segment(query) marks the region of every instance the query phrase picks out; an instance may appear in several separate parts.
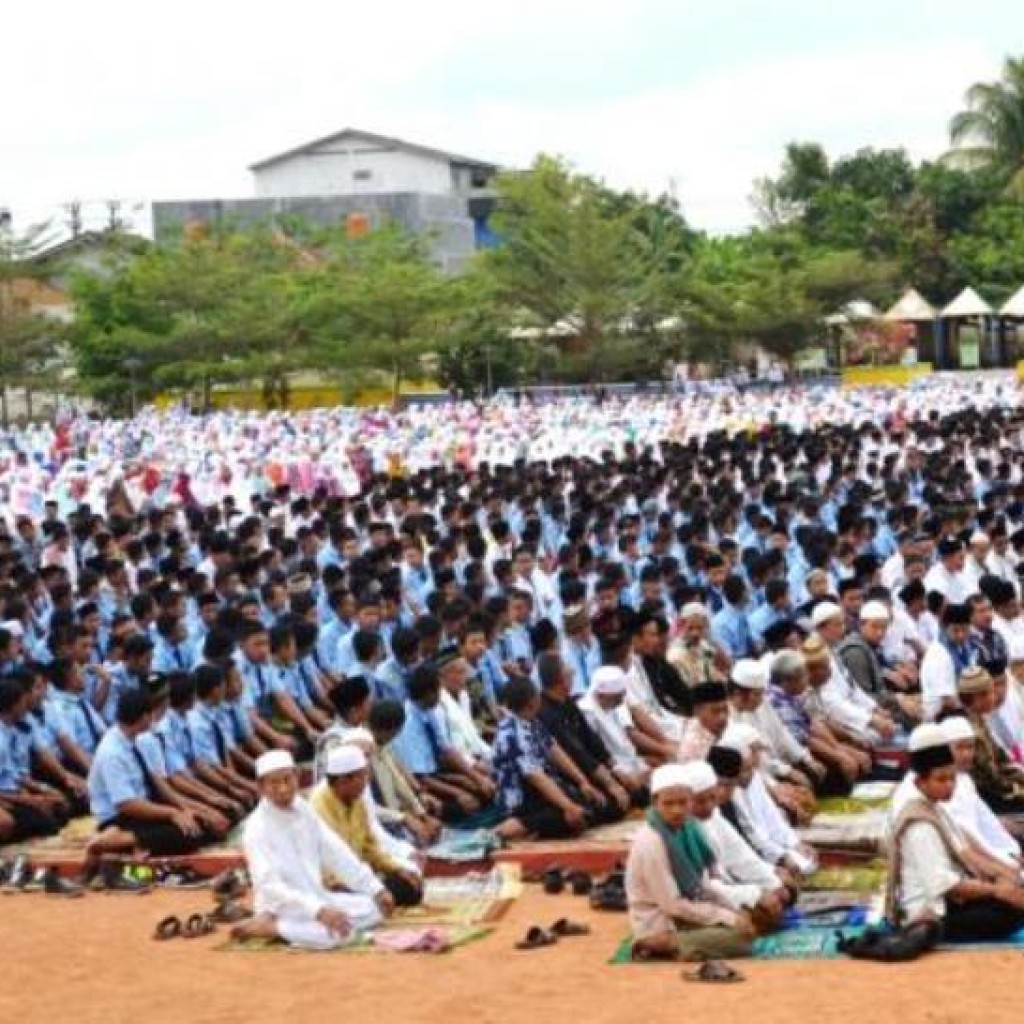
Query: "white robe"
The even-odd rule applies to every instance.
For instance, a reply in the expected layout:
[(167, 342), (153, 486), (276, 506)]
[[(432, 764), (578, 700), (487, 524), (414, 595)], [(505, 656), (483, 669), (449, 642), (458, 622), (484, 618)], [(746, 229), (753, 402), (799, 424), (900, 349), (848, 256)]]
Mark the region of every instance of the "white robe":
[(757, 903), (764, 894), (781, 888), (782, 884), (773, 867), (760, 857), (727, 819), (716, 809), (708, 820), (699, 822), (704, 834), (716, 857), (715, 868), (724, 880), (738, 887), (745, 887), (757, 895), (752, 897), (747, 905), (751, 906)]
[[(304, 800), (297, 798), (288, 810), (280, 810), (264, 798), (246, 821), (243, 836), (243, 849), (253, 884), (255, 913), (273, 915), (280, 937), (293, 946), (314, 949), (337, 948), (353, 942), (360, 933), (378, 925), (382, 918), (374, 899), (384, 887), (368, 866), (359, 860), (347, 845), (325, 825)], [(315, 918), (326, 907), (342, 911), (351, 922), (352, 930), (344, 939), (335, 935)], [(340, 881), (350, 891), (343, 893), (330, 892), (324, 884), (325, 872)]]

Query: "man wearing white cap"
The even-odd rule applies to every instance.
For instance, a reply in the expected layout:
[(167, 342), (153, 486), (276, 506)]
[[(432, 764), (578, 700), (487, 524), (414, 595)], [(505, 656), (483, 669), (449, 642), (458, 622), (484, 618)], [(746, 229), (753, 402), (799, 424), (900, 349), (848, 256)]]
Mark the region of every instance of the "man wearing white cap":
[(817, 634), (828, 647), (831, 672), (829, 680), (820, 690), (821, 701), (830, 719), (862, 741), (873, 746), (883, 739), (890, 739), (896, 732), (895, 724), (878, 706), (873, 698), (859, 687), (836, 656), (836, 650), (845, 635), (844, 613), (840, 606), (831, 602), (821, 602), (812, 610), (811, 620)]
[[(243, 847), (255, 894), (255, 917), (235, 927), (234, 938), (279, 938), (300, 948), (321, 949), (337, 948), (355, 941), (362, 932), (377, 925), (392, 906), (389, 894), (370, 869), (319, 819), (313, 809), (298, 796), (298, 772), (290, 752), (274, 751), (257, 758), (256, 773), (262, 799), (244, 827)], [(345, 885), (347, 893), (331, 892), (324, 883), (325, 875)]]
[(750, 915), (731, 906), (719, 891), (707, 885), (707, 874), (715, 856), (691, 814), (691, 774), (684, 765), (665, 765), (653, 771), (651, 784), (652, 802), (646, 821), (634, 839), (627, 863), (625, 880), (634, 959), (688, 959), (731, 958), (749, 955), (756, 929)]
[(625, 672), (616, 666), (606, 665), (594, 670), (586, 695), (579, 700), (579, 707), (591, 727), (603, 742), (613, 759), (613, 773), (631, 789), (647, 784), (651, 770), (633, 744), (630, 734), (635, 728), (626, 699), (627, 685)]
[(891, 923), (908, 926), (941, 919), (946, 941), (963, 942), (1005, 939), (1024, 926), (1024, 891), (1015, 882), (987, 878), (973, 869), (966, 836), (945, 808), (956, 786), (956, 760), (943, 725), (923, 725), (913, 731), (910, 741), (914, 792), (902, 806), (892, 827), (889, 845), (885, 915)]
[(742, 756), (743, 766), (733, 800), (754, 831), (748, 837), (758, 854), (770, 863), (802, 876), (811, 873), (817, 866), (816, 855), (810, 847), (802, 843), (769, 791), (765, 784), (759, 761), (766, 746), (758, 731), (749, 725), (734, 724), (729, 726), (721, 740), (721, 746), (737, 751)]
[(346, 743), (332, 748), (326, 756), (326, 778), (310, 793), (309, 802), (321, 819), (384, 884), (394, 905), (415, 906), (422, 900), (422, 880), (420, 875), (410, 870), (390, 854), (378, 838), (366, 799), (369, 776), (369, 766), (365, 753), (358, 744)]

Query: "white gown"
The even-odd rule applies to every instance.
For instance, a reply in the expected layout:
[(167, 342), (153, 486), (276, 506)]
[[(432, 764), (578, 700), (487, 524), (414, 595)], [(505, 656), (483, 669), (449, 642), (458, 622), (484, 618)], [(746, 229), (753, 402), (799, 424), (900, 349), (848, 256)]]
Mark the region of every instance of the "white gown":
[[(243, 840), (244, 854), (253, 883), (256, 913), (273, 915), (281, 938), (292, 945), (312, 949), (330, 949), (350, 944), (363, 932), (378, 925), (382, 918), (374, 898), (384, 889), (370, 868), (359, 860), (347, 845), (324, 824), (304, 800), (297, 798), (288, 810), (282, 810), (263, 799), (245, 824)], [(352, 923), (352, 931), (344, 938), (335, 935), (315, 918), (325, 906), (342, 911)], [(329, 891), (323, 883), (326, 872), (344, 884), (350, 892), (338, 893)]]

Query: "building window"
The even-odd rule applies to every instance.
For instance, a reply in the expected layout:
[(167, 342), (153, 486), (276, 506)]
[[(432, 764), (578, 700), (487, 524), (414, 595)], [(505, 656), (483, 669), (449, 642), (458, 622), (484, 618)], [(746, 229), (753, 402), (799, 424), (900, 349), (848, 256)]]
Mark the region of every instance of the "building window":
[(356, 181), (368, 181), (372, 179), (372, 171), (368, 169), (358, 169), (353, 172), (353, 179)]
[(480, 168), (476, 168), (471, 171), (471, 186), (474, 188), (484, 188), (488, 186), (490, 179), (490, 174), (486, 169)]

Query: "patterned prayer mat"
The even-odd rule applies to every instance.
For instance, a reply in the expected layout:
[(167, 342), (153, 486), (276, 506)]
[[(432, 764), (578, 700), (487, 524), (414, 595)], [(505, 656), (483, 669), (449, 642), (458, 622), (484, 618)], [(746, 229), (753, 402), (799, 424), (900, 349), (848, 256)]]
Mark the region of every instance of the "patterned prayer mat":
[[(364, 936), (351, 945), (329, 950), (314, 950), (296, 949), (281, 941), (256, 939), (242, 942), (230, 940), (215, 947), (216, 951), (256, 953), (327, 954), (368, 954), (393, 952), (388, 948), (374, 944), (369, 937)], [(481, 926), (464, 926), (444, 929), (449, 944), (443, 953), (450, 953), (472, 942), (491, 934), (493, 928)], [(411, 926), (406, 922), (405, 927)]]
[(385, 927), (414, 927), (423, 925), (464, 926), (494, 923), (505, 914), (513, 901), (522, 894), (519, 866), (514, 864), (498, 864), (488, 873), (475, 873), (454, 877), (431, 878), (426, 881), (423, 903), (417, 907), (399, 909)]

